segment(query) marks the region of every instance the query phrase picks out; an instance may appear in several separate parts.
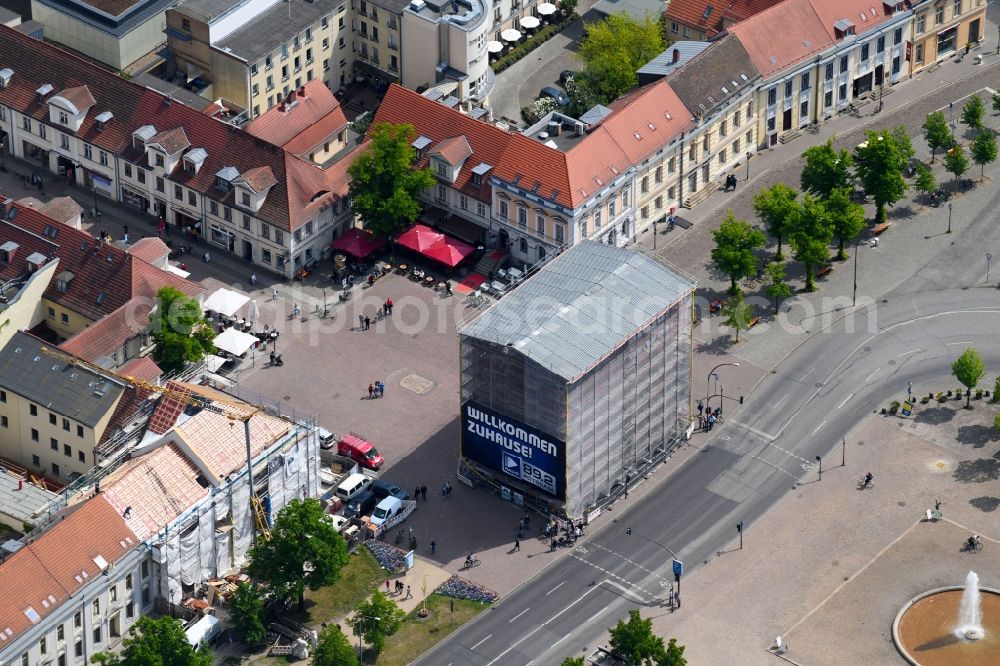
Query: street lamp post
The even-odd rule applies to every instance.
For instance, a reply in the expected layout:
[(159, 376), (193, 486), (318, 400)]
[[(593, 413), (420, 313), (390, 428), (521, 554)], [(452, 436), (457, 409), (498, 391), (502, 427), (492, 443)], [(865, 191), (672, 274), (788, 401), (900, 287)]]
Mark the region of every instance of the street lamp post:
[(845, 437), (843, 438), (842, 439), (842, 467), (846, 466), (846, 437)]
[(819, 466), (818, 473), (820, 482), (822, 479), (822, 456), (817, 455), (816, 458), (817, 461)]
[(743, 546), (743, 528), (744, 524), (742, 520), (737, 523), (737, 529), (739, 534), (740, 542), (739, 549), (742, 550)]
[(653, 236), (653, 247), (654, 253), (656, 249), (657, 235), (657, 221), (655, 218), (652, 224)]
[(852, 307), (856, 305), (856, 299), (858, 276), (858, 247), (866, 242), (864, 240), (860, 240), (855, 243), (854, 262), (853, 289), (852, 300)]
[(6, 141), (6, 136), (0, 138), (0, 171), (7, 172), (7, 169), (5, 163)]
[[(359, 662), (362, 663), (364, 658), (363, 651), (362, 636), (360, 630), (354, 629), (357, 633), (359, 642)], [(359, 615), (358, 618), (365, 619), (372, 619), (377, 622), (381, 622), (381, 618), (376, 616), (369, 616)]]
[(998, 42), (996, 54), (1000, 56), (1000, 25), (998, 25)]
[(987, 252), (986, 257), (987, 263), (987, 267), (986, 282), (989, 283), (990, 268), (991, 254)]
[(949, 201), (948, 208), (948, 227), (946, 233), (951, 235), (952, 231), (952, 216), (953, 204)]
[(325, 287), (323, 290), (323, 318), (327, 317), (328, 313), (327, 304), (327, 290)]
[(749, 151), (747, 153), (747, 169), (746, 180), (749, 181), (750, 177), (750, 160), (752, 156), (753, 152)]
[[(738, 362), (727, 362), (716, 365), (709, 373), (706, 379), (706, 392), (705, 407), (708, 409), (710, 392), (710, 382), (712, 377), (717, 369), (726, 366), (740, 367)], [(720, 400), (720, 409), (722, 408), (721, 399)]]

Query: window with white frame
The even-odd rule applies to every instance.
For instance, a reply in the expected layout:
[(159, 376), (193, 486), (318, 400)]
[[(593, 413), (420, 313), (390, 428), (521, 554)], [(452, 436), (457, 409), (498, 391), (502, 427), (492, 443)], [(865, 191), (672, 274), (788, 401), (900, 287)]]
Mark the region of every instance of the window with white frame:
[(518, 207), (517, 216), (517, 220), (518, 226), (525, 227), (527, 226), (527, 210), (523, 207)]
[(540, 212), (536, 212), (536, 233), (541, 236), (545, 237), (545, 225), (546, 219), (544, 215)]

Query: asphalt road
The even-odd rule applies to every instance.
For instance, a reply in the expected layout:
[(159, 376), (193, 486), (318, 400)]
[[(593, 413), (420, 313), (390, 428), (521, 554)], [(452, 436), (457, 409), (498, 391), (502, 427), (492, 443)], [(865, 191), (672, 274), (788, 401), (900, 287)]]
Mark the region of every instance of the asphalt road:
[[(950, 375), (950, 363), (967, 346), (976, 346), (991, 372), (1000, 367), (1000, 350), (995, 333), (1000, 325), (1000, 299), (996, 287), (985, 286), (981, 262), (964, 260), (1000, 246), (1000, 193), (996, 191), (982, 213), (966, 223), (948, 250), (939, 254), (868, 308), (848, 309), (824, 331), (816, 330), (751, 392), (738, 416), (728, 421), (708, 446), (640, 502), (616, 508), (616, 519), (491, 609), (417, 660), (416, 664), (489, 666), (560, 663), (565, 656), (583, 654), (606, 642), (606, 629), (635, 607), (663, 607), (672, 578), (670, 553), (638, 534), (670, 547), (685, 564), (686, 574), (709, 562), (736, 539), (735, 523), (744, 520), (747, 540), (768, 538), (753, 532), (753, 522), (800, 482), (816, 476), (816, 455), (823, 455), (827, 466), (840, 464), (840, 439), (877, 407), (904, 396), (908, 381), (915, 386), (931, 385)], [(625, 535), (626, 526), (634, 529), (631, 538)]]

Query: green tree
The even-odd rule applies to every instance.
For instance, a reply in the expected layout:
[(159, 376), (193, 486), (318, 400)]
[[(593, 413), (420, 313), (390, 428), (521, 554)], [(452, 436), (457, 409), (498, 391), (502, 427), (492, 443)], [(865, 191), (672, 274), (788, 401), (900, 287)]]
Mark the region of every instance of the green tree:
[(844, 244), (854, 239), (860, 234), (865, 225), (865, 213), (862, 206), (852, 201), (847, 189), (838, 189), (833, 191), (829, 197), (824, 203), (825, 208), (834, 236), (838, 241), (838, 259), (847, 260), (847, 255)]
[(742, 291), (737, 289), (735, 293), (731, 296), (723, 306), (721, 313), (723, 318), (721, 323), (735, 330), (735, 342), (739, 343), (739, 335), (740, 331), (749, 328), (749, 323), (752, 317), (752, 308), (746, 304)]
[(124, 647), (120, 653), (103, 652), (93, 655), (91, 662), (108, 666), (211, 666), (213, 659), (212, 653), (200, 646), (197, 650), (190, 645), (180, 622), (172, 617), (166, 616), (156, 619), (143, 615), (130, 629), (124, 641)]
[(848, 188), (851, 184), (851, 168), (853, 163), (850, 153), (846, 149), (836, 150), (833, 145), (834, 138), (830, 138), (826, 143), (810, 147), (802, 155), (805, 161), (800, 180), (800, 184), (803, 190), (826, 200), (835, 189)]
[(994, 418), (994, 430), (999, 433), (1000, 433), (1000, 413), (997, 413)]
[(913, 157), (915, 156), (916, 152), (914, 148), (908, 131), (905, 126), (896, 126), (891, 132), (904, 159), (904, 163), (908, 164)]
[(776, 255), (776, 260), (783, 261), (782, 240), (787, 237), (797, 209), (797, 192), (783, 183), (780, 182), (769, 188), (758, 191), (754, 196), (753, 204), (756, 214), (764, 223), (770, 235), (776, 238), (778, 245)]
[(295, 595), (300, 613), (304, 611), (304, 593), (306, 585), (313, 590), (334, 583), (349, 559), (346, 543), (341, 535), (325, 517), (324, 511), (318, 499), (308, 498), (303, 500), (293, 499), (276, 515), (269, 539), (259, 539), (250, 552), (248, 571), (254, 577), (267, 582), (272, 594)]
[(574, 12), (578, 4), (578, 0), (563, 0), (559, 5), (560, 10), (567, 16)]
[(774, 308), (776, 314), (779, 310), (780, 302), (792, 296), (792, 291), (790, 286), (785, 279), (785, 265), (779, 262), (775, 262), (768, 264), (765, 268), (765, 285), (764, 290), (767, 295), (774, 300)]
[(866, 131), (867, 141), (856, 148), (854, 159), (856, 174), (861, 181), (867, 193), (873, 197), (876, 205), (876, 224), (884, 223), (886, 216), (886, 205), (894, 203), (902, 198), (907, 188), (902, 173), (908, 161), (891, 130), (884, 130), (880, 132)]
[(613, 652), (625, 661), (627, 666), (651, 666), (666, 659), (666, 650), (662, 639), (654, 634), (652, 630), (652, 621), (648, 619), (642, 619), (638, 610), (632, 609), (629, 613), (629, 618), (627, 622), (621, 620), (613, 627), (609, 629), (610, 638), (609, 644)]
[(961, 116), (961, 122), (974, 132), (983, 129), (984, 125), (985, 110), (985, 106), (981, 97), (977, 94), (970, 97), (962, 109)]
[(919, 161), (916, 165), (916, 175), (914, 183), (915, 190), (928, 196), (937, 189), (937, 185), (935, 177), (932, 170), (926, 165)]
[(993, 93), (992, 98), (992, 107), (995, 113), (1000, 114), (1000, 92), (996, 92), (998, 93)]
[(578, 117), (590, 109), (604, 101), (596, 90), (592, 81), (585, 71), (568, 78), (565, 84), (565, 91), (570, 100), (570, 104), (567, 108), (567, 112), (574, 117)]
[(369, 131), (371, 143), (354, 161), (348, 168), (351, 182), (349, 188), (353, 209), (361, 218), (366, 226), (376, 234), (394, 236), (418, 218), (423, 207), (418, 198), (422, 191), (433, 186), (435, 181), (428, 168), (418, 169), (412, 166), (417, 154), (411, 144), (416, 135), (414, 128), (409, 124), (397, 125), (386, 123), (376, 123)]
[(358, 604), (355, 609), (355, 613), (347, 622), (353, 629), (355, 633), (359, 635), (369, 644), (376, 654), (381, 653), (384, 648), (386, 639), (397, 631), (407, 615), (395, 602), (380, 591), (375, 591), (369, 599)]
[(730, 210), (719, 229), (713, 232), (716, 247), (712, 251), (711, 255), (717, 269), (728, 276), (731, 281), (730, 293), (735, 293), (737, 289), (737, 281), (748, 276), (755, 274), (758, 262), (753, 250), (764, 246), (766, 240), (762, 232), (744, 221), (736, 219)]
[(802, 263), (806, 272), (805, 291), (810, 292), (815, 290), (815, 269), (829, 261), (829, 247), (833, 234), (832, 226), (822, 202), (808, 195), (804, 195), (790, 240), (795, 259)]
[(931, 163), (934, 162), (937, 149), (949, 149), (955, 142), (945, 116), (943, 112), (931, 112), (926, 118), (922, 127), (924, 138), (932, 152), (932, 158)]
[(991, 163), (997, 159), (998, 152), (996, 136), (992, 130), (982, 130), (977, 134), (970, 147), (970, 152), (974, 163), (978, 164), (981, 168), (981, 176), (980, 181), (984, 181), (984, 170), (986, 165)]
[(157, 291), (157, 301), (151, 323), (151, 336), (155, 344), (152, 356), (157, 365), (167, 374), (181, 371), (187, 362), (195, 362), (201, 359), (204, 355), (216, 351), (213, 342), (215, 333), (210, 322), (204, 318), (201, 306), (196, 299), (190, 298), (174, 287), (164, 287)]
[(676, 639), (671, 638), (667, 645), (665, 659), (658, 662), (657, 666), (687, 666), (687, 661), (683, 655), (685, 647), (677, 643)]
[(985, 368), (984, 363), (976, 350), (969, 346), (956, 361), (952, 364), (952, 373), (958, 381), (969, 389), (967, 392), (967, 403), (966, 407), (969, 407), (971, 389), (974, 389), (985, 374)]
[(229, 606), (229, 616), (232, 623), (242, 641), (251, 645), (259, 644), (264, 640), (266, 632), (263, 622), (264, 602), (262, 594), (257, 586), (247, 582), (240, 582), (236, 588)]
[(961, 382), (968, 390), (965, 395), (965, 406), (969, 407), (970, 394), (986, 373), (986, 367), (983, 363), (983, 359), (979, 355), (977, 351), (971, 347), (967, 347), (958, 358), (955, 362), (951, 364), (951, 374), (955, 375), (955, 379)]
[(967, 172), (969, 167), (969, 161), (961, 145), (957, 144), (946, 153), (944, 160), (945, 170), (954, 175), (954, 192), (957, 193), (959, 189), (958, 179)]
[(317, 644), (314, 646), (309, 666), (358, 666), (357, 654), (338, 624), (330, 624), (319, 632)]
[[(560, 666), (586, 666), (586, 660), (582, 657), (566, 657)], [(1000, 418), (1000, 415), (997, 417)]]
[(650, 13), (640, 20), (621, 12), (585, 26), (585, 35), (579, 46), (578, 56), (582, 60), (593, 89), (605, 103), (618, 97), (636, 85), (638, 81), (636, 71), (664, 49), (657, 19)]

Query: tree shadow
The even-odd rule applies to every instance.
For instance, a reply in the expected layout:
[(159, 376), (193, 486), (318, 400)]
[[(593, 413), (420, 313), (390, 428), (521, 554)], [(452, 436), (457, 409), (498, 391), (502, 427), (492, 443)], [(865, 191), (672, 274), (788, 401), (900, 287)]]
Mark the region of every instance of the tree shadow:
[(981, 458), (976, 460), (960, 461), (958, 466), (953, 474), (954, 479), (962, 483), (979, 483), (1000, 480), (1000, 453), (991, 458)]
[(696, 352), (715, 355), (724, 355), (729, 353), (731, 348), (734, 344), (732, 336), (728, 335), (719, 335), (711, 340), (703, 341), (698, 341), (696, 347)]
[(981, 496), (970, 500), (968, 504), (979, 510), (986, 513), (990, 513), (1000, 508), (1000, 498), (988, 496)]
[(888, 212), (887, 217), (893, 219), (906, 219), (916, 216), (916, 211), (908, 203), (907, 205), (897, 206)]
[(932, 425), (940, 425), (951, 421), (955, 415), (955, 411), (946, 407), (932, 407), (934, 408), (923, 409), (917, 412), (914, 420), (918, 423), (926, 423)]
[(994, 428), (979, 424), (974, 425), (960, 426), (957, 430), (957, 441), (964, 445), (972, 445), (972, 448), (984, 448), (988, 443), (1000, 441), (1000, 437)]

